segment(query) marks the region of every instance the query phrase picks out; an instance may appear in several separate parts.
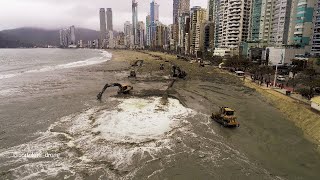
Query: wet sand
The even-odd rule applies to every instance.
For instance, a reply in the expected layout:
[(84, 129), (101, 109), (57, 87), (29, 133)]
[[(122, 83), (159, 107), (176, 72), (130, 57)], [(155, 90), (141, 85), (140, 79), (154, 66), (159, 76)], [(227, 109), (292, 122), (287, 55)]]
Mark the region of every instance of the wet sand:
[[(75, 133), (66, 130), (62, 130), (63, 137), (58, 146), (59, 151), (76, 152), (69, 158), (62, 159), (70, 164), (77, 175), (64, 170), (56, 176), (61, 178), (67, 175), (71, 179), (78, 177), (85, 179), (94, 179), (98, 177), (114, 179), (319, 179), (320, 157), (316, 150), (317, 146), (309, 141), (304, 137), (303, 132), (290, 121), (265, 98), (250, 88), (244, 86), (240, 79), (222, 72), (212, 67), (199, 68), (199, 65), (177, 60), (173, 56), (156, 53), (150, 53), (162, 56), (163, 61), (146, 53), (131, 51), (112, 50), (113, 56), (112, 61), (101, 64), (70, 71), (63, 71), (58, 75), (60, 80), (54, 82), (48, 81), (45, 90), (52, 86), (50, 93), (31, 94), (26, 97), (17, 95), (15, 102), (6, 99), (0, 107), (1, 111), (0, 119), (16, 119), (12, 121), (2, 121), (4, 132), (1, 136), (1, 143), (0, 148), (4, 151), (20, 144), (27, 143), (38, 145), (42, 143), (44, 138), (36, 139), (42, 135), (36, 132), (45, 132), (50, 125), (71, 114), (78, 114), (93, 107), (103, 110), (112, 109), (116, 103), (114, 99), (135, 97), (146, 98), (151, 96), (170, 97), (177, 99), (184, 105), (198, 113), (192, 117), (186, 118), (181, 124), (161, 139), (140, 143), (125, 143), (120, 145), (105, 140), (101, 142), (92, 140), (96, 137), (91, 131), (75, 129)], [(235, 109), (241, 125), (239, 129), (226, 129), (211, 121), (210, 117), (211, 113), (217, 111), (219, 106), (228, 106)], [(109, 151), (104, 151), (105, 146), (114, 148), (113, 151), (123, 148), (126, 152), (134, 152), (129, 161), (118, 161), (102, 156), (89, 162), (83, 161), (84, 157), (92, 156), (92, 151), (108, 155)], [(130, 96), (116, 96), (116, 89), (108, 89), (104, 95), (102, 103), (96, 101), (96, 95), (102, 88), (104, 84), (114, 82), (133, 85), (134, 90)], [(184, 80), (177, 79), (172, 88), (167, 89), (171, 81), (170, 74), (171, 64), (163, 60), (167, 60), (178, 65), (189, 74)], [(15, 177), (11, 166), (0, 167), (0, 177), (9, 178)], [(68, 127), (73, 127), (71, 118), (70, 122), (60, 123), (54, 126), (56, 130)], [(142, 59), (146, 62), (142, 66), (133, 68), (129, 65), (137, 59)], [(137, 73), (137, 79), (127, 79), (130, 69), (135, 69)], [(56, 134), (49, 133), (44, 139), (47, 143), (56, 138)], [(165, 63), (165, 71), (159, 70), (159, 63)], [(70, 142), (74, 143), (77, 148), (65, 147)], [(57, 90), (53, 89), (58, 83), (61, 87)], [(66, 140), (68, 136), (72, 136), (72, 141)], [(120, 154), (125, 157), (130, 154)], [(12, 167), (19, 168), (16, 164)]]
[(268, 99), (271, 104), (288, 117), (287, 119), (295, 123), (296, 126), (302, 129), (306, 137), (311, 141), (318, 145), (319, 153), (320, 151), (320, 113), (312, 109), (311, 106), (284, 95), (280, 93), (267, 88), (263, 88), (249, 81), (246, 81), (245, 85), (253, 88), (257, 90), (260, 94)]

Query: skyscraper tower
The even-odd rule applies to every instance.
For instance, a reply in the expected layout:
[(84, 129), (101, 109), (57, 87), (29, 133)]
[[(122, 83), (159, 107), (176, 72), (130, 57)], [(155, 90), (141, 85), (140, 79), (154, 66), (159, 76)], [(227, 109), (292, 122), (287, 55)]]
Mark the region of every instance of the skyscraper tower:
[(178, 24), (178, 17), (182, 14), (191, 12), (190, 11), (190, 0), (173, 0), (173, 24)]
[(156, 3), (155, 0), (153, 0), (150, 4), (150, 14), (151, 22), (154, 22), (159, 21), (159, 4)]
[(210, 21), (214, 21), (215, 4), (215, 0), (208, 0), (208, 4), (207, 15), (207, 20)]
[[(298, 45), (305, 48), (309, 51), (311, 50), (311, 44), (316, 42), (312, 40), (312, 38), (314, 31), (315, 25), (319, 25), (319, 20), (317, 16), (318, 16), (319, 12), (317, 11), (318, 9), (319, 1), (317, 0), (315, 1), (311, 0), (295, 0), (297, 1), (292, 1), (291, 7), (290, 18), (290, 23), (287, 44), (290, 45)], [(316, 37), (318, 36), (313, 36)]]
[(70, 45), (76, 45), (76, 41), (75, 30), (75, 26), (71, 26), (70, 29)]
[(190, 17), (191, 22), (190, 27), (191, 27), (190, 32), (190, 52), (191, 54), (195, 54), (199, 51), (202, 51), (203, 49), (204, 41), (203, 36), (204, 38), (204, 28), (203, 30), (204, 23), (206, 20), (206, 10), (204, 9), (199, 6), (194, 6), (196, 7), (191, 8), (191, 13)]
[(102, 46), (103, 42), (106, 37), (106, 13), (104, 8), (100, 8), (100, 35), (99, 40), (100, 40), (99, 44), (100, 42), (100, 47)]
[(183, 14), (188, 13), (189, 15), (190, 11), (190, 0), (173, 0), (173, 38), (177, 44), (178, 40), (178, 35), (179, 31), (178, 27), (179, 21), (179, 16), (181, 16)]
[(130, 21), (126, 21), (128, 22), (125, 22), (124, 27), (125, 42), (125, 46), (129, 48), (130, 47), (131, 47), (133, 43), (132, 36), (133, 38), (132, 31), (133, 33), (132, 28), (132, 23), (131, 25)]
[(112, 9), (111, 8), (107, 8), (106, 14), (107, 18), (107, 30), (109, 31), (113, 31), (113, 20)]
[(151, 20), (150, 15), (147, 15), (146, 18), (146, 45), (149, 46), (151, 45), (150, 28)]
[(155, 37), (156, 27), (156, 22), (159, 21), (159, 5), (154, 1), (156, 0), (153, 0), (150, 4), (150, 38), (152, 42), (154, 37)]
[(277, 0), (279, 1), (275, 1), (274, 5), (275, 7), (273, 10), (272, 32), (272, 33), (270, 42), (273, 43), (274, 46), (281, 46), (287, 42), (288, 38), (289, 27), (290, 19), (291, 7), (292, 1), (290, 0)]
[(134, 45), (138, 45), (139, 44), (138, 29), (138, 2), (135, 1), (137, 0), (132, 0), (132, 21), (133, 31), (134, 41)]

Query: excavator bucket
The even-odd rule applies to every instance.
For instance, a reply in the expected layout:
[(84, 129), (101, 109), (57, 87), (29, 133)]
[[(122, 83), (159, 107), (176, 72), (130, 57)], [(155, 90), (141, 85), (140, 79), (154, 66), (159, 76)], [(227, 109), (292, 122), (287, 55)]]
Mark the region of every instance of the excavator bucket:
[(107, 84), (103, 87), (102, 91), (98, 93), (97, 97), (98, 98), (96, 99), (101, 101), (103, 93), (105, 92), (108, 87), (117, 87), (119, 88), (118, 93), (119, 94), (128, 94), (133, 88), (133, 87), (128, 85), (124, 85), (124, 86), (118, 83), (114, 83), (112, 84)]

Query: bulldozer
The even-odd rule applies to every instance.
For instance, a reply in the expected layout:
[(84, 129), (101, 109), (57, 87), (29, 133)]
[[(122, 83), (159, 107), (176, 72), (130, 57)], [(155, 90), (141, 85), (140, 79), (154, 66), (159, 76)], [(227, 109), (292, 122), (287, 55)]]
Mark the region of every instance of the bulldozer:
[(214, 114), (213, 112), (211, 118), (217, 122), (221, 124), (225, 127), (239, 127), (240, 125), (237, 120), (237, 117), (235, 115), (235, 111), (233, 109), (226, 107), (220, 107), (220, 111)]
[(119, 94), (129, 94), (130, 92), (133, 88), (132, 86), (128, 85), (122, 85), (118, 83), (114, 83), (110, 84), (106, 84), (103, 88), (101, 92), (99, 92), (99, 94), (97, 96), (97, 100), (100, 100), (101, 101), (102, 96), (104, 92), (105, 92), (107, 88), (112, 87), (117, 87), (119, 88), (118, 93)]
[(172, 68), (172, 77), (177, 77), (181, 79), (185, 79), (185, 78), (187, 75), (188, 74), (184, 71), (180, 69), (181, 68), (175, 65), (173, 65)]
[(164, 70), (164, 64), (160, 64), (160, 70)]
[(136, 78), (136, 71), (135, 70), (131, 70), (130, 73), (131, 74), (127, 77), (132, 78)]

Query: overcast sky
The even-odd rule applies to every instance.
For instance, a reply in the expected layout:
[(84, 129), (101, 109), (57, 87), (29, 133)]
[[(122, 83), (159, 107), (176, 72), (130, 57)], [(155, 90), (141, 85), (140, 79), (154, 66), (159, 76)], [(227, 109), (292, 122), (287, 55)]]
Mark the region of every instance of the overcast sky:
[[(131, 21), (131, 4), (132, 0), (0, 0), (0, 30), (22, 27), (37, 27), (49, 29), (54, 29), (66, 27), (74, 24), (75, 26), (98, 30), (99, 28), (99, 8), (113, 8), (113, 21), (115, 30), (122, 30), (125, 21)], [(172, 24), (172, 0), (156, 0), (160, 6), (160, 21), (165, 24)], [(139, 21), (145, 21), (145, 17), (149, 12), (151, 0), (137, 0), (139, 4), (138, 7), (138, 11)], [(191, 6), (201, 6), (207, 9), (207, 0), (191, 0)]]

